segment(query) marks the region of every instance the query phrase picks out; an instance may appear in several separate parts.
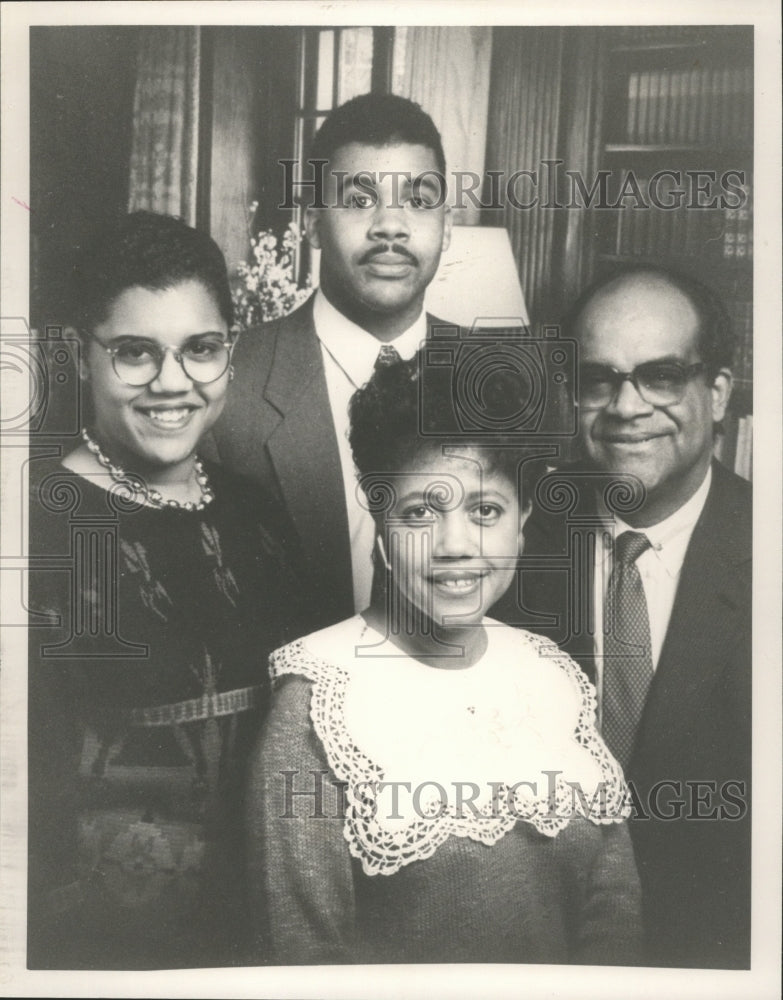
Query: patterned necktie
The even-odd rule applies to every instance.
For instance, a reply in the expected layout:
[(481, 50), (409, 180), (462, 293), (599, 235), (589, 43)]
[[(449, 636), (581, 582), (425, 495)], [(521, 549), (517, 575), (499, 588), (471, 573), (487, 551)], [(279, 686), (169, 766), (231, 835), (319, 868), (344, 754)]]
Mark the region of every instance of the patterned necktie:
[(374, 369), (377, 370), (401, 362), (401, 358), (398, 352), (394, 346), (389, 344), (382, 344), (380, 348), (375, 362)]
[(603, 735), (609, 748), (625, 770), (631, 757), (637, 729), (653, 674), (648, 610), (643, 585), (635, 560), (652, 544), (644, 534), (627, 530), (616, 540), (613, 567), (604, 608)]

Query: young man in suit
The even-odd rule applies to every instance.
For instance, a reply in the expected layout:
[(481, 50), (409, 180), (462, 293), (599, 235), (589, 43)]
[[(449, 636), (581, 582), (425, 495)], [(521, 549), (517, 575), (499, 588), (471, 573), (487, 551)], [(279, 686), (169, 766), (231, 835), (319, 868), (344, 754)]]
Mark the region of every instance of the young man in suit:
[(397, 95), (363, 94), (331, 112), (315, 137), (309, 161), (324, 182), (304, 214), (308, 242), (320, 251), (320, 288), (305, 304), (289, 316), (242, 335), (234, 355), (235, 382), (223, 416), (214, 433), (222, 464), (253, 476), (287, 512), (300, 553), (305, 589), (303, 604), (308, 630), (338, 621), (368, 606), (373, 576), (373, 522), (358, 491), (347, 438), (349, 398), (370, 376), (382, 350), (393, 348), (403, 359), (411, 358), (435, 321), (423, 311), (424, 293), (450, 240), (451, 218), (445, 195), (445, 160), (440, 136), (429, 116), (416, 104)]
[(554, 638), (579, 660), (596, 683), (603, 735), (633, 787), (635, 815), (631, 828), (642, 882), (649, 964), (748, 969), (750, 932), (751, 622), (751, 487), (712, 458), (714, 429), (724, 417), (731, 390), (732, 337), (724, 310), (709, 290), (694, 280), (655, 267), (624, 270), (592, 287), (576, 304), (566, 325), (579, 347), (578, 394), (582, 463), (546, 477), (538, 487), (539, 504), (526, 524), (522, 579), (522, 610), (501, 609), (500, 614)]

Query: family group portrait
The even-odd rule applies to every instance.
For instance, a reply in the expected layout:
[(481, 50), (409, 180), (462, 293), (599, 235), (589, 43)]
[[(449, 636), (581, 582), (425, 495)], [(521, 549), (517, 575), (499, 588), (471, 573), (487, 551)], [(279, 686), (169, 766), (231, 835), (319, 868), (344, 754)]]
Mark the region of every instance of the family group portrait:
[(641, 983), (645, 975), (750, 974), (757, 957), (756, 856), (759, 739), (753, 740), (759, 664), (753, 627), (754, 331), (754, 212), (754, 142), (759, 135), (755, 53), (759, 28), (736, 11), (733, 23), (388, 25), (339, 22), (263, 23), (229, 5), (226, 23), (35, 23), (29, 26), (29, 193), (13, 199), (29, 227), (29, 308), (24, 318), (3, 316), (3, 354), (31, 388), (27, 405), (3, 425), (3, 454), (18, 463), (3, 485), (20, 497), (26, 547), (19, 612), (28, 658), (20, 781), (26, 784), (22, 968), (40, 974), (313, 968), (438, 966), (516, 969), (591, 967)]

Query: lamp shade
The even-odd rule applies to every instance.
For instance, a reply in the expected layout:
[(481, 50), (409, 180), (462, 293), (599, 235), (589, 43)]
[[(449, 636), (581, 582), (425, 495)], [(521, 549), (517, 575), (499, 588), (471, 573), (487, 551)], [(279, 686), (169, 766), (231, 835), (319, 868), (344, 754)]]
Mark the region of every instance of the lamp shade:
[(478, 325), (484, 328), (529, 326), (529, 318), (508, 233), (504, 227), (456, 226), (452, 229), (451, 246), (442, 256), (439, 268), (425, 295), (425, 306), (430, 313), (466, 328)]

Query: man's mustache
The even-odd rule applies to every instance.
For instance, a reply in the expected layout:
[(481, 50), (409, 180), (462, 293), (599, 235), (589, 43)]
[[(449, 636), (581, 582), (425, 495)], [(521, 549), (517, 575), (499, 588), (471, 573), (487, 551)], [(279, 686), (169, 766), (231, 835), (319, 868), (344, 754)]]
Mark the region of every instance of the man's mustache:
[(403, 246), (398, 244), (382, 244), (373, 247), (364, 254), (360, 259), (359, 263), (362, 265), (371, 263), (374, 258), (388, 253), (392, 253), (406, 260), (413, 265), (418, 265), (418, 260), (413, 253)]

